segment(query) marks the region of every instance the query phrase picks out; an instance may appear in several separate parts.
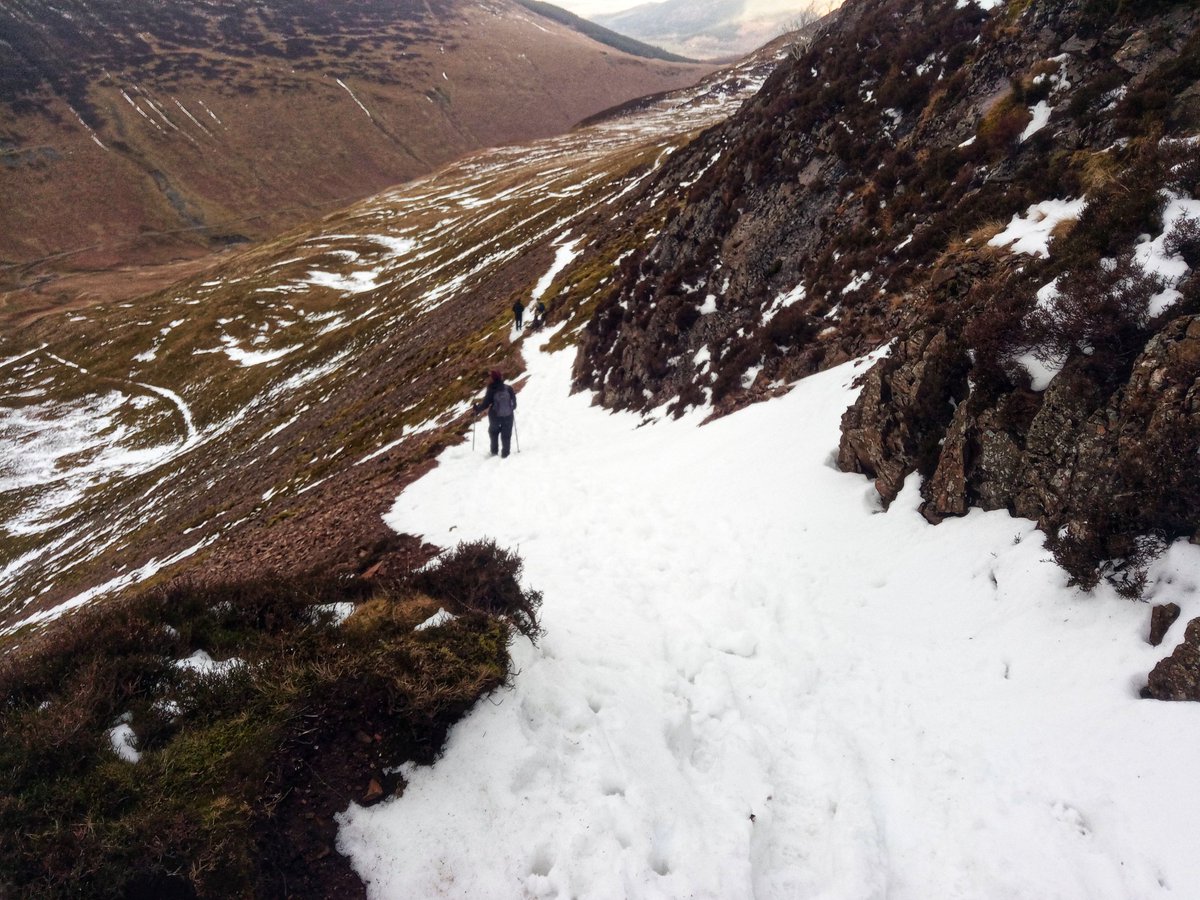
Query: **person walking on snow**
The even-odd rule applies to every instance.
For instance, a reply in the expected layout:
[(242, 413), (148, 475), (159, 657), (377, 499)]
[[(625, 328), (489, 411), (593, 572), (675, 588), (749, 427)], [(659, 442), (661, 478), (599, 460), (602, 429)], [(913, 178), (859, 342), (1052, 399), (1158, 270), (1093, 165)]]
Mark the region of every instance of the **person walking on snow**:
[(519, 331), (522, 329), (523, 317), (524, 308), (519, 299), (514, 301), (512, 309), (514, 315), (515, 329)]
[(473, 404), (475, 414), (488, 409), (490, 447), (491, 455), (495, 456), (499, 452), (502, 458), (508, 457), (510, 452), (510, 442), (513, 431), (516, 396), (511, 386), (505, 384), (502, 373), (496, 369), (490, 373), (491, 379), (482, 402)]

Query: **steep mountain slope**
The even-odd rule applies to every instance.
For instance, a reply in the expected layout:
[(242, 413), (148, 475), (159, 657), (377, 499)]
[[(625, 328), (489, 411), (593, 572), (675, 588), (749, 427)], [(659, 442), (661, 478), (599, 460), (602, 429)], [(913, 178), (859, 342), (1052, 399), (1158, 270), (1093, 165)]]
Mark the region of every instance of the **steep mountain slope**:
[(657, 240), (625, 259), (584, 339), (575, 381), (615, 407), (642, 409), (672, 400), (679, 409), (711, 400), (721, 412), (766, 395), (785, 382), (896, 340), (894, 352), (867, 376), (867, 387), (846, 420), (839, 465), (871, 475), (888, 502), (914, 469), (924, 475), (927, 516), (961, 515), (969, 507), (1006, 508), (1043, 524), (1062, 562), (1084, 585), (1109, 572), (1138, 592), (1138, 564), (1167, 541), (1194, 535), (1200, 526), (1197, 469), (1198, 254), (1200, 18), (1193, 4), (1056, 0), (998, 5), (990, 13), (971, 3), (865, 1), (845, 7), (803, 57), (782, 65), (751, 105), (680, 154), (639, 200), (642, 209), (673, 207)]
[[(1200, 561), (1195, 534), (1200, 367), (1197, 283), (1197, 13), (1193, 3), (1015, 0), (1012, 6), (861, 0), (770, 77), (747, 70), (558, 139), (481, 154), (224, 260), (217, 270), (141, 301), (46, 317), (0, 337), (0, 524), (0, 652), (12, 661), (39, 644), (38, 626), (81, 605), (150, 583), (317, 570), (359, 590), (400, 554), (487, 534), (519, 546), (544, 597), (545, 644), (516, 647), (517, 689), (469, 716), (438, 765), (400, 770), (408, 792), (395, 804), (341, 816), (342, 844), (375, 896), (896, 896), (1123, 898), (1186, 895), (1200, 879), (1190, 828), (1200, 788), (1192, 758), (1195, 712), (1137, 698), (1200, 699)], [(492, 366), (517, 377), (525, 453), (503, 462), (470, 452), (468, 404)], [(1120, 596), (1141, 590), (1192, 618), (1169, 664), (1145, 640), (1146, 607)], [(25, 694), (7, 701), (30, 731), (51, 717), (66, 732), (72, 705)], [(541, 298), (550, 306), (551, 333), (532, 338), (508, 329), (511, 303)], [(40, 839), (90, 836), (95, 823), (46, 805)], [(112, 733), (129, 724), (116, 706), (93, 760), (135, 782)], [(200, 595), (205, 615), (274, 619), (272, 611)], [(391, 623), (407, 640), (433, 614), (433, 597)], [(380, 736), (346, 721), (338, 746), (377, 747)], [(158, 648), (184, 648), (183, 634), (155, 625)], [(1074, 590), (1045, 547), (1094, 590)], [(193, 787), (186, 766), (169, 766), (170, 786)], [(1169, 543), (1142, 583), (1136, 563)], [(360, 683), (353, 669), (332, 702)]]
[[(60, 601), (72, 606), (149, 579), (162, 569), (244, 574), (370, 566), (376, 544), (388, 538), (380, 516), (393, 496), (445, 442), (459, 439), (479, 372), (519, 365), (506, 328), (514, 298), (529, 298), (551, 262), (574, 246), (582, 251), (629, 194), (697, 131), (724, 117), (765, 78), (769, 58), (640, 112), (539, 144), (509, 147), (472, 158), (327, 218), (320, 230), (303, 229), (226, 260), (216, 271), (144, 300), (44, 319), (27, 328), (0, 334), (0, 438), (9, 450), (0, 461), (0, 618), (9, 627)], [(574, 283), (596, 284), (611, 274), (612, 258), (595, 255), (571, 276)], [(657, 225), (649, 218), (608, 253), (627, 252)], [(552, 315), (584, 323), (591, 306), (567, 307), (550, 299)]]
[(588, 115), (633, 97), (692, 84), (712, 67), (645, 58), (618, 51), (510, 0), (447, 0), (443, 2), (236, 2), (222, 5), (6, 0), (0, 4), (0, 190), (7, 200), (0, 211), (0, 259), (13, 265), (45, 261), (43, 268), (9, 265), (6, 286), (35, 289), (52, 302), (58, 285), (40, 283), (41, 272), (161, 261), (271, 234), (329, 208), (423, 173), (469, 150), (562, 132)]
[(594, 20), (621, 33), (697, 58), (728, 58), (744, 54), (795, 28), (799, 19), (827, 12), (841, 4), (834, 0), (817, 0), (808, 4), (791, 0), (665, 0), (636, 6), (620, 12), (593, 16)]

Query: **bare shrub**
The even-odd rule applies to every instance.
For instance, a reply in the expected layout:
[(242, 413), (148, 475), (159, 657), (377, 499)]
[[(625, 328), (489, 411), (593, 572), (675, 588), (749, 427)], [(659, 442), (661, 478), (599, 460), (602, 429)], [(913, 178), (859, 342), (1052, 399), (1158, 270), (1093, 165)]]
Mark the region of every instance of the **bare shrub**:
[(509, 617), (520, 633), (533, 639), (541, 635), (537, 616), (542, 598), (540, 592), (523, 589), (520, 584), (520, 576), (523, 566), (522, 560), (513, 552), (502, 549), (490, 540), (463, 543), (440, 558), (429, 567), (411, 576), (411, 586), (435, 599), (446, 601), (461, 610)]
[(1115, 261), (1070, 272), (1059, 281), (1057, 298), (1052, 303), (1040, 306), (1030, 315), (1029, 324), (1039, 358), (1054, 362), (1081, 353), (1093, 357), (1101, 365), (1111, 367), (1113, 377), (1126, 372), (1134, 357), (1143, 347), (1150, 333), (1148, 308), (1151, 297), (1163, 289), (1164, 283), (1161, 277), (1147, 273), (1135, 263), (1131, 254), (1126, 254)]
[(1165, 241), (1165, 248), (1168, 253), (1181, 256), (1192, 270), (1200, 269), (1200, 219), (1189, 217), (1181, 217), (1175, 224)]
[(809, 315), (798, 305), (785, 308), (774, 317), (766, 327), (766, 336), (775, 345), (781, 347), (797, 347), (802, 346), (812, 340), (819, 328), (820, 321)]

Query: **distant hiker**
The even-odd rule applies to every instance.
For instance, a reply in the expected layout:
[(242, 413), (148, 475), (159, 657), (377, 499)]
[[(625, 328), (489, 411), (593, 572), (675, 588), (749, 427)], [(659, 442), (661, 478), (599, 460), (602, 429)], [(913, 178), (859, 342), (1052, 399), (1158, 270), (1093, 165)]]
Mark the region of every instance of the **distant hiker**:
[(519, 331), (522, 329), (524, 307), (518, 298), (514, 303), (512, 309), (514, 315), (515, 329)]
[(531, 324), (531, 330), (539, 330), (544, 324), (545, 319), (546, 307), (543, 301), (538, 300), (535, 309), (534, 317)]
[(515, 393), (509, 385), (505, 384), (501, 372), (494, 370), (490, 373), (491, 380), (482, 402), (473, 404), (473, 411), (478, 413), (488, 409), (490, 443), (491, 455), (495, 456), (499, 451), (501, 458), (506, 458), (510, 452), (510, 442), (513, 430), (515, 409), (517, 404)]

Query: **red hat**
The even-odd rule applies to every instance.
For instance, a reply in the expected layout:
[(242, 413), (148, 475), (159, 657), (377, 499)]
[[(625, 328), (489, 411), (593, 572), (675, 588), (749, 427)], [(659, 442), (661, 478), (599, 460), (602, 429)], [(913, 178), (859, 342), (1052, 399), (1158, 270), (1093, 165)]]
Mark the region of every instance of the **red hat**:
[(498, 370), (491, 370), (490, 374), (493, 381), (502, 381), (503, 377), (502, 373)]

